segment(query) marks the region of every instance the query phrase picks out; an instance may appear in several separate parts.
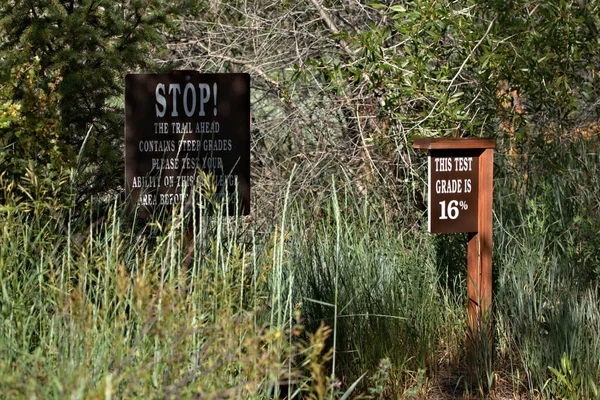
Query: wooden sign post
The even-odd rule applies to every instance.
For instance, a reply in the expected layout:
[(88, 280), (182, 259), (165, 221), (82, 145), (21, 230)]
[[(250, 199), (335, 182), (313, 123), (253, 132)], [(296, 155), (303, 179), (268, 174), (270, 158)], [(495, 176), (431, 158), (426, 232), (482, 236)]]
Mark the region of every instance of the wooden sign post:
[(467, 281), (468, 305), (468, 317), (467, 324), (471, 338), (475, 337), (484, 319), (491, 312), (492, 298), (492, 211), (493, 189), (493, 161), (495, 145), (495, 139), (466, 138), (456, 139), (430, 138), (419, 138), (414, 140), (414, 148), (429, 150), (428, 189), (428, 232), (435, 233), (468, 232), (468, 272)]

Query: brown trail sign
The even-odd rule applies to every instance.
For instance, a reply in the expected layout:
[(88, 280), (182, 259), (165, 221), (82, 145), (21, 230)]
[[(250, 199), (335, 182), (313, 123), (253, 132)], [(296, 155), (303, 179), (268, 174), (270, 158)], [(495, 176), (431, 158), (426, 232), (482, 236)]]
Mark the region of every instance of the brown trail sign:
[(441, 150), (432, 152), (428, 158), (429, 165), (428, 170), (429, 175), (428, 180), (430, 184), (428, 190), (429, 206), (428, 231), (432, 233), (465, 232), (476, 232), (478, 228), (477, 224), (478, 216), (479, 168), (479, 151), (469, 149), (461, 149), (459, 150)]
[(230, 214), (250, 212), (250, 76), (246, 74), (201, 74), (195, 71), (177, 71), (167, 74), (128, 74), (125, 79), (125, 185), (131, 208), (138, 211), (142, 217), (147, 217), (159, 208), (190, 201), (189, 197), (184, 199), (184, 193), (189, 194), (202, 178), (200, 171), (213, 176), (218, 196), (223, 197), (227, 193), (231, 202), (226, 207)]
[(466, 138), (459, 139), (418, 138), (413, 141), (415, 149), (429, 149), (428, 194), (429, 200), (428, 209), (428, 226), (431, 233), (468, 232), (468, 265), (467, 290), (469, 301), (467, 322), (470, 338), (476, 337), (478, 327), (483, 326), (483, 319), (489, 317), (492, 303), (492, 211), (493, 189), (493, 161), (495, 145), (495, 139)]

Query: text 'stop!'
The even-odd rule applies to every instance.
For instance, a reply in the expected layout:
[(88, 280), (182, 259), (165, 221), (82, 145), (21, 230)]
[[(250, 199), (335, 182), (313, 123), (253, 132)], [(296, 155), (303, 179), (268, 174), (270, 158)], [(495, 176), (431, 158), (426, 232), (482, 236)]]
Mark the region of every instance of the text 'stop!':
[(192, 194), (212, 195), (216, 200), (227, 203), (228, 214), (250, 214), (250, 76), (246, 74), (202, 74), (195, 71), (177, 71), (169, 74), (128, 74), (125, 79), (125, 169), (126, 191), (132, 209), (145, 218), (160, 209), (182, 203), (192, 204)]

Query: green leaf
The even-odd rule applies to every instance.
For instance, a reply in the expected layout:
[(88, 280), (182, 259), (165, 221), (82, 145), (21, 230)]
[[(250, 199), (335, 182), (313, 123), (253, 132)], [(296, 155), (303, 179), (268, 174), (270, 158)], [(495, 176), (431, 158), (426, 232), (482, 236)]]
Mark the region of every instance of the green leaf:
[(351, 394), (358, 384), (367, 373), (365, 372), (349, 387), (340, 399), (340, 400), (344, 400), (348, 399)]
[(331, 35), (331, 38), (335, 40), (345, 40), (349, 38), (349, 37), (348, 33), (344, 32), (341, 32)]
[(378, 10), (387, 8), (388, 6), (384, 4), (378, 3), (369, 3), (368, 5), (373, 8)]
[(452, 104), (456, 102), (461, 98), (464, 93), (465, 92), (458, 92), (454, 94), (453, 94), (449, 100), (447, 104)]

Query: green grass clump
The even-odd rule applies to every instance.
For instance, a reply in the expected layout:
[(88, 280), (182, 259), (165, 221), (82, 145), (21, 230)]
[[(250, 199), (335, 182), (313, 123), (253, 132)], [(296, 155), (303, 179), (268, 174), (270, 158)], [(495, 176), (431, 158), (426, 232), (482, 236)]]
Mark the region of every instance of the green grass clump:
[(466, 338), (466, 235), (429, 235), (423, 227), (425, 219), (415, 206), (413, 215), (398, 216), (374, 189), (355, 189), (351, 183), (334, 177), (314, 199), (293, 197), (294, 174), (279, 198), (277, 212), (259, 221), (206, 210), (206, 203), (189, 215), (181, 208), (150, 221), (139, 221), (125, 212), (120, 200), (108, 197), (83, 209), (59, 198), (68, 179), (29, 175), (15, 196), (17, 183), (1, 182), (4, 201), (0, 208), (0, 387), (7, 398), (269, 398), (288, 395), (292, 398), (426, 398), (430, 396), (500, 396), (506, 391), (536, 399), (600, 397), (600, 333), (599, 295), (600, 181), (597, 174), (600, 158), (592, 145), (550, 143), (557, 155), (546, 159), (532, 150), (522, 159), (503, 153), (500, 142), (495, 164), (494, 243), (493, 253), (494, 299), (490, 321), (495, 345), (468, 348)]
[(337, 191), (333, 188), (331, 199), (319, 209), (322, 218), (316, 219), (304, 213), (303, 207), (298, 208), (295, 231), (300, 232), (290, 240), (292, 256), (288, 271), (295, 276), (298, 296), (310, 324), (318, 324), (320, 320), (334, 327), (332, 342), (335, 348), (334, 372), (349, 378), (356, 378), (367, 370), (375, 381), (381, 374), (381, 362), (390, 364), (388, 385), (393, 392), (404, 392), (421, 371), (436, 372), (440, 358), (453, 356), (464, 341), (464, 296), (447, 287), (449, 280), (443, 279), (438, 268), (431, 237), (417, 224), (404, 227), (389, 219), (384, 208), (368, 201), (368, 194), (361, 198), (348, 191)]
[(78, 218), (73, 218), (70, 210), (53, 210), (37, 198), (27, 204), (15, 202), (1, 212), (0, 265), (1, 311), (0, 316), (0, 386), (4, 395), (14, 398), (265, 398), (276, 394), (288, 386), (300, 393), (318, 390), (328, 394), (332, 389), (327, 377), (318, 367), (326, 362), (324, 343), (329, 332), (324, 328), (309, 334), (305, 333), (298, 313), (294, 312), (273, 324), (268, 300), (271, 289), (281, 295), (288, 287), (270, 288), (269, 283), (278, 261), (271, 246), (253, 246), (256, 239), (251, 232), (243, 232), (243, 219), (218, 215), (202, 216), (193, 226), (194, 235), (187, 235), (190, 218), (177, 211), (164, 221), (141, 228), (133, 226), (116, 201), (99, 219), (94, 209)]
[[(498, 161), (500, 178), (497, 182), (495, 209), (496, 216), (494, 269), (496, 282), (495, 300), (498, 326), (498, 352), (502, 360), (510, 364), (515, 384), (535, 397), (548, 398), (597, 398), (600, 379), (600, 329), (598, 273), (600, 226), (600, 213), (598, 168), (600, 155), (592, 150), (595, 145), (547, 143), (544, 154), (531, 154), (526, 164), (500, 157)], [(516, 181), (510, 177), (515, 170), (528, 170), (528, 179)]]

